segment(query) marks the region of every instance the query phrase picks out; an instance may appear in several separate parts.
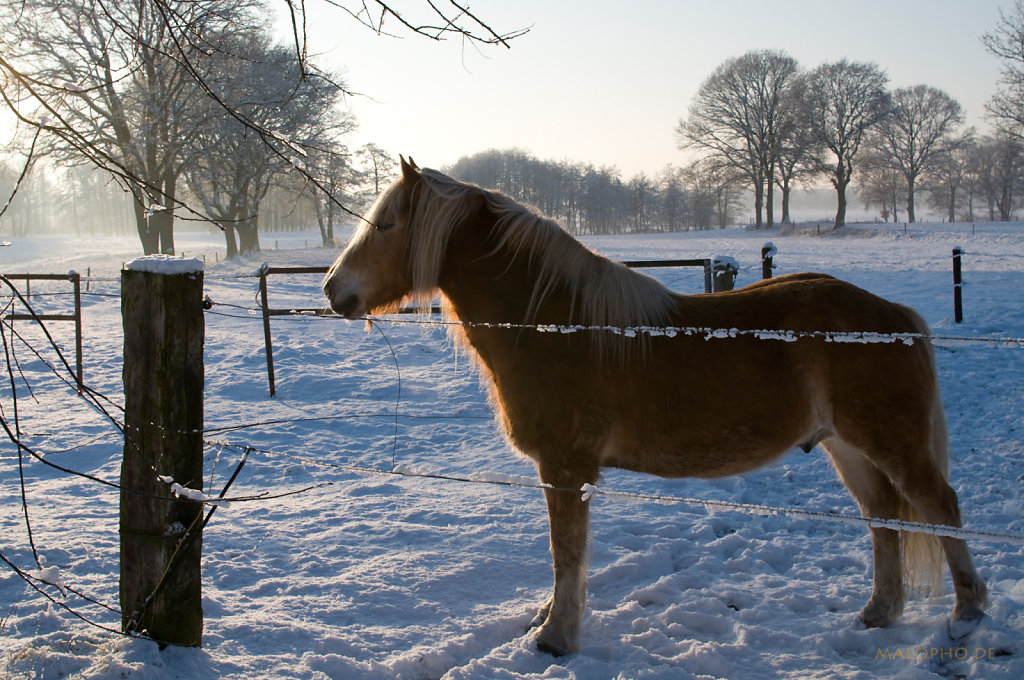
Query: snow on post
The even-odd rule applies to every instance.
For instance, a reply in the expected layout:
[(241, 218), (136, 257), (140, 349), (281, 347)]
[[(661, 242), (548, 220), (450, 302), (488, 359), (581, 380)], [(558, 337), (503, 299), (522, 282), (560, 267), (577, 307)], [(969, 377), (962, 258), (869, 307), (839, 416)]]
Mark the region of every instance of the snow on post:
[(125, 437), (121, 476), (121, 573), (120, 594), (123, 630), (143, 633), (165, 645), (200, 646), (203, 626), (200, 569), (202, 504), (188, 495), (176, 495), (160, 477), (178, 479), (183, 486), (199, 486), (202, 476), (203, 382), (203, 270), (202, 261), (153, 255), (128, 262), (121, 275), (124, 340)]
[(167, 275), (188, 274), (201, 274), (204, 270), (204, 264), (201, 259), (177, 257), (166, 255), (150, 255), (137, 258), (125, 264), (124, 269), (128, 271), (144, 272)]

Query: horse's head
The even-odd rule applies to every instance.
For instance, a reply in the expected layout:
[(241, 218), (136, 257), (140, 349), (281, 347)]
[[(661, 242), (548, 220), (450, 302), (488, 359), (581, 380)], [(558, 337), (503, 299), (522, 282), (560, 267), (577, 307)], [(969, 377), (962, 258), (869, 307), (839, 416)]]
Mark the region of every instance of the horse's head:
[(423, 186), (420, 171), (410, 157), (409, 162), (401, 158), (401, 176), (382, 193), (367, 212), (348, 245), (328, 272), (323, 284), (323, 289), (332, 309), (337, 313), (351, 319), (361, 317), (370, 312), (394, 307), (410, 294), (430, 291), (417, 291), (409, 258), (412, 247), (411, 220), (416, 198)]

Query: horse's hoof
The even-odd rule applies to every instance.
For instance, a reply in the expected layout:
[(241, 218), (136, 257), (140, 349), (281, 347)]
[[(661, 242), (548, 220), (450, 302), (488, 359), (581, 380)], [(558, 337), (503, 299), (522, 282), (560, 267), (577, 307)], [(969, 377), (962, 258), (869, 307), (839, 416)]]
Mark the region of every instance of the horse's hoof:
[(557, 658), (564, 656), (564, 653), (548, 644), (538, 640), (537, 643), (537, 648), (539, 652), (545, 653)]
[(948, 633), (951, 640), (961, 640), (974, 632), (979, 626), (984, 615), (982, 612), (977, 618), (967, 619), (951, 618), (948, 624)]
[(983, 587), (979, 592), (976, 601), (958, 601), (954, 607), (949, 624), (949, 634), (951, 639), (956, 640), (966, 637), (974, 631), (985, 616), (984, 607), (987, 598), (987, 594)]
[(898, 616), (888, 607), (875, 606), (870, 603), (859, 612), (858, 617), (864, 624), (868, 628), (882, 628), (890, 626)]
[(578, 641), (574, 642), (568, 639), (566, 635), (554, 630), (550, 625), (546, 625), (540, 627), (535, 636), (538, 651), (545, 653), (557, 658), (575, 653), (578, 648)]

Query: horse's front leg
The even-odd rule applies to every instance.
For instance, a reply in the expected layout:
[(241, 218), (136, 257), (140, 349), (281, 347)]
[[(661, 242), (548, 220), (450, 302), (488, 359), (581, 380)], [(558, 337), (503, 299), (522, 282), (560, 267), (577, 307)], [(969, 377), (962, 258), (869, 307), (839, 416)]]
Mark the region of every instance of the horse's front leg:
[(545, 475), (542, 469), (541, 480), (553, 487), (544, 490), (549, 516), (551, 549), (554, 573), (554, 593), (546, 608), (546, 618), (535, 635), (540, 650), (557, 656), (576, 652), (579, 648), (582, 622), (586, 600), (587, 538), (589, 503), (583, 500), (579, 489), (583, 484), (596, 482), (597, 474), (568, 474), (563, 471), (559, 474)]

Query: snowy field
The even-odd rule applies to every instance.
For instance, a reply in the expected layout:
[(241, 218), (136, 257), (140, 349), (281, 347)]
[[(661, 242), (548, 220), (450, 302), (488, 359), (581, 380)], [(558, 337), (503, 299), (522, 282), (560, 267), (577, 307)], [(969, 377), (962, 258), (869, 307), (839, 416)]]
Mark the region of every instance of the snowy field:
[[(593, 504), (588, 608), (580, 653), (556, 659), (537, 652), (526, 628), (552, 587), (545, 507), (539, 490), (482, 482), (536, 479), (531, 464), (515, 456), (498, 435), (474, 364), (437, 327), (386, 321), (368, 332), (364, 324), (314, 316), (272, 320), (278, 395), (269, 397), (255, 271), (264, 259), (274, 265), (329, 265), (337, 252), (315, 246), (316, 234), (268, 234), (260, 258), (232, 263), (215, 262), (219, 236), (178, 234), (178, 251), (207, 258), (205, 289), (216, 305), (206, 315), (206, 486), (215, 495), (233, 471), (245, 446), (254, 450), (231, 490), (231, 495), (306, 491), (274, 500), (231, 504), (217, 511), (203, 538), (204, 637), (202, 649), (166, 648), (106, 631), (120, 625), (119, 613), (37, 582), (38, 587), (88, 621), (49, 601), (0, 563), (0, 678), (579, 678), (977, 678), (1017, 680), (1024, 676), (1024, 548), (1011, 542), (969, 540), (990, 595), (989, 616), (966, 638), (951, 640), (947, 625), (953, 594), (909, 601), (904, 617), (891, 628), (866, 630), (855, 617), (870, 593), (871, 555), (867, 530), (845, 523), (723, 510), (694, 504), (596, 495)], [(1024, 338), (1024, 225), (971, 225), (851, 226), (840, 235), (741, 231), (591, 238), (587, 244), (614, 259), (731, 256), (742, 264), (738, 286), (760, 278), (759, 252), (766, 239), (775, 243), (777, 272), (825, 271), (919, 310), (940, 336)], [(936, 353), (951, 433), (952, 479), (968, 529), (1024, 535), (1024, 348), (1011, 344), (945, 341)], [(39, 558), (64, 584), (115, 610), (118, 606), (118, 491), (24, 460), (24, 508), (16, 449), (7, 439), (0, 443), (0, 553), (23, 571), (38, 570), (26, 528), (26, 512)], [(135, 238), (67, 240), (49, 236), (0, 247), (0, 273), (92, 271), (84, 306), (85, 382), (117, 404), (122, 402), (118, 272), (139, 250)], [(5, 420), (14, 422), (11, 375), (17, 389), (17, 416), (26, 443), (57, 464), (116, 481), (122, 444), (109, 421), (50, 373), (20, 341), (14, 344), (18, 367), (4, 374), (0, 395)], [(820, 448), (808, 454), (796, 451), (749, 475), (710, 481), (661, 479), (609, 470), (599, 488), (856, 515), (856, 508)], [(321, 306), (316, 275), (271, 278), (272, 307)], [(67, 284), (32, 284), (32, 303), (41, 313), (68, 310)], [(964, 247), (964, 324), (954, 324), (950, 249)], [(650, 270), (678, 291), (700, 293), (703, 276), (697, 270)], [(51, 332), (68, 351), (72, 346), (71, 323), (51, 322)], [(38, 332), (21, 320), (14, 326), (33, 347), (44, 346)], [(417, 473), (446, 475), (476, 482), (435, 479)]]

